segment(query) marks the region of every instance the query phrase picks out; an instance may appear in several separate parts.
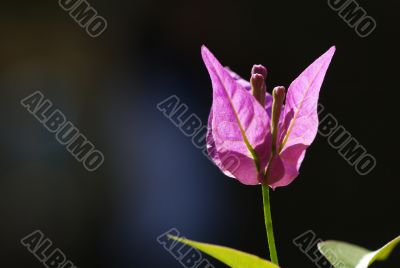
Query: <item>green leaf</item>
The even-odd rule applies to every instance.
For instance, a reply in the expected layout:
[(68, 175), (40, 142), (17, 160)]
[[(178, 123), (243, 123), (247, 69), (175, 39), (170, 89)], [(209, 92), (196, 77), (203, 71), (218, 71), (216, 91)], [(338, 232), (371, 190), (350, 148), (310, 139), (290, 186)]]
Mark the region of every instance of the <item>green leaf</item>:
[(236, 250), (229, 248), (210, 244), (202, 243), (197, 242), (178, 237), (170, 236), (173, 239), (180, 242), (195, 248), (215, 258), (233, 268), (279, 268), (278, 266), (270, 262), (253, 255)]
[(400, 243), (400, 236), (399, 236), (381, 248), (375, 251), (370, 251), (364, 248), (344, 242), (334, 241), (328, 241), (319, 243), (318, 246), (319, 251), (324, 255), (335, 268), (366, 268), (374, 262), (374, 261), (379, 260), (379, 261), (387, 259), (390, 254), (397, 244)]

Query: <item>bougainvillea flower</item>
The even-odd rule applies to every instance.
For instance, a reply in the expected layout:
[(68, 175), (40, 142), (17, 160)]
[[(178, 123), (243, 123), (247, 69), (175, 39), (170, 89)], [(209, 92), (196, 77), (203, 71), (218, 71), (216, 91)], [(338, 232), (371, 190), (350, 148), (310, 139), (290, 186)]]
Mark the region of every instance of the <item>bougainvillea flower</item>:
[(266, 90), (265, 80), (267, 76), (267, 69), (261, 65), (253, 66), (250, 81), (246, 81), (228, 68), (223, 66), (207, 48), (202, 46), (202, 57), (211, 78), (213, 91), (213, 100), (208, 124), (207, 143), (207, 150), (214, 163), (227, 175), (234, 178), (247, 185), (265, 184), (274, 188), (288, 185), (298, 176), (300, 166), (304, 158), (305, 152), (314, 140), (318, 130), (318, 116), (317, 111), (319, 92), (327, 70), (335, 51), (335, 47), (331, 48), (314, 62), (293, 81), (289, 87), (287, 93), (284, 87), (275, 87), (271, 95)]

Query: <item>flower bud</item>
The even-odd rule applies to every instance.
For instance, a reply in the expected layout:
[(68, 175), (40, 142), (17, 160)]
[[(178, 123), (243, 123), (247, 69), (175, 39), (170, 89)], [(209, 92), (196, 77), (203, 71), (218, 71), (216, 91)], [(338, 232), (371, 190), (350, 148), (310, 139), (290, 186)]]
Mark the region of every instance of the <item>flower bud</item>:
[(251, 75), (255, 74), (259, 74), (263, 76), (264, 80), (267, 78), (267, 69), (262, 65), (254, 65), (252, 69)]
[(265, 106), (266, 88), (265, 80), (267, 76), (267, 70), (264, 66), (260, 65), (254, 65), (252, 69), (250, 83), (251, 84), (252, 94), (263, 107)]
[(283, 104), (285, 97), (286, 91), (284, 87), (280, 86), (274, 88), (272, 94), (273, 98), (272, 111), (271, 125), (272, 139), (272, 149), (273, 153), (276, 153), (276, 147), (278, 127), (280, 117), (282, 110)]

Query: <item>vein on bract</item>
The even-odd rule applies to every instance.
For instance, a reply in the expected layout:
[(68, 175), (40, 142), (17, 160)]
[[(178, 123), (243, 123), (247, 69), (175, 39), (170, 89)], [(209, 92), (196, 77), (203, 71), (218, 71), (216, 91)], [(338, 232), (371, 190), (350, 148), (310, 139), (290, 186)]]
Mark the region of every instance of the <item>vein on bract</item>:
[(210, 61), (214, 68), (217, 74), (217, 77), (224, 90), (234, 114), (240, 130), (243, 139), (246, 146), (246, 147), (252, 156), (257, 170), (259, 173), (260, 169), (260, 162), (258, 157), (254, 149), (251, 145), (246, 135), (246, 133), (242, 125), (237, 112), (228, 93), (228, 91), (224, 82), (221, 78), (221, 75), (217, 69), (212, 61)]
[(292, 119), (288, 128), (288, 130), (279, 149), (279, 153), (281, 153), (284, 147), (287, 142), (288, 138), (289, 137), (295, 122), (299, 113), (301, 109), (306, 96), (312, 85), (315, 81), (318, 76), (325, 65), (326, 63), (325, 62), (319, 69), (317, 73), (311, 81), (308, 86), (305, 92), (302, 97), (300, 104)]

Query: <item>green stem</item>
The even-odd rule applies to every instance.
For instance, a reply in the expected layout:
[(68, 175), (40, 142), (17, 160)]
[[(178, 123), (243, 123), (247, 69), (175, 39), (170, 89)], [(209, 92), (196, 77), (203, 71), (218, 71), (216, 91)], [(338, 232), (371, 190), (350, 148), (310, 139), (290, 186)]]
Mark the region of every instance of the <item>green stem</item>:
[(268, 242), (270, 256), (271, 260), (274, 264), (279, 265), (278, 260), (277, 252), (275, 242), (271, 213), (270, 204), (269, 186), (267, 185), (262, 185), (263, 201), (264, 212), (265, 224)]

